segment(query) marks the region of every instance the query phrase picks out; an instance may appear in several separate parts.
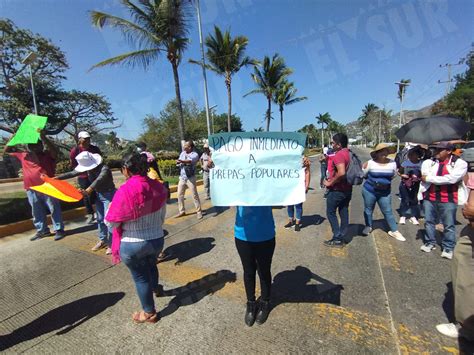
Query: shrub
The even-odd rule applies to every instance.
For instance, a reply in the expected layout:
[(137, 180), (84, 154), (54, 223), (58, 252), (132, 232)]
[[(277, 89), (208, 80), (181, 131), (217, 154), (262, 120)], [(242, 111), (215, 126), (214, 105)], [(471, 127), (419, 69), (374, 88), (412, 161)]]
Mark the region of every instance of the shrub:
[(56, 173), (57, 175), (65, 173), (71, 171), (71, 167), (70, 162), (69, 160), (62, 160), (58, 162), (56, 166)]
[(180, 172), (179, 168), (176, 164), (176, 159), (169, 159), (165, 160), (158, 160), (158, 165), (161, 173), (165, 176), (178, 176)]

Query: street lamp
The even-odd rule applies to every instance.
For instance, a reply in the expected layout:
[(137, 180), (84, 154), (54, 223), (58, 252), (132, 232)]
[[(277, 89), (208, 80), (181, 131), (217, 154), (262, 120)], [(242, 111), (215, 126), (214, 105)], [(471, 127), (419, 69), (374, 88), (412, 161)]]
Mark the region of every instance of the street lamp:
[(22, 64), (28, 65), (29, 67), (30, 77), (32, 92), (33, 101), (34, 107), (34, 112), (36, 116), (38, 114), (35, 93), (34, 83), (33, 81), (32, 68), (31, 64), (35, 61), (37, 57), (36, 53), (32, 52), (31, 52), (22, 60)]
[(212, 134), (214, 134), (214, 113), (213, 109), (214, 109), (218, 106), (217, 104), (210, 107), (209, 106), (209, 110), (211, 114), (212, 126)]
[(199, 36), (200, 40), (200, 44), (202, 64), (202, 69), (204, 82), (205, 104), (207, 124), (208, 135), (212, 134), (211, 133), (210, 128), (210, 119), (209, 112), (210, 110), (209, 105), (208, 94), (207, 83), (207, 79), (205, 65), (205, 58), (203, 44), (202, 28), (201, 23), (200, 5), (199, 0), (196, 0), (196, 7), (198, 23)]
[[(405, 82), (395, 82), (395, 85), (398, 85), (400, 89), (401, 94), (400, 101), (400, 105), (399, 124), (399, 129), (402, 125), (403, 109), (403, 101), (405, 89), (405, 87), (410, 85), (409, 83)], [(397, 139), (397, 152), (399, 152), (400, 143), (400, 139)]]

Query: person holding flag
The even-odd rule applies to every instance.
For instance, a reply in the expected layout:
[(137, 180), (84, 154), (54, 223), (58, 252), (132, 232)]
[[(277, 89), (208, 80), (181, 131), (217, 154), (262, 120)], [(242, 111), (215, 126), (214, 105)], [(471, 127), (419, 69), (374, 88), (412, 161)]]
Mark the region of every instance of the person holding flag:
[[(23, 151), (13, 146), (5, 145), (4, 153), (19, 160), (22, 166), (24, 187), (26, 191), (28, 200), (32, 208), (33, 223), (37, 231), (29, 240), (34, 241), (51, 235), (47, 220), (48, 208), (50, 212), (55, 233), (54, 240), (59, 240), (65, 237), (64, 226), (63, 222), (60, 202), (55, 198), (34, 190), (30, 188), (45, 183), (40, 176), (45, 175), (49, 177), (54, 177), (56, 166), (56, 160), (58, 155), (58, 151), (54, 144), (46, 137), (43, 130), (39, 130), (40, 140), (34, 144), (27, 144), (27, 150)], [(46, 144), (46, 150), (43, 148)]]

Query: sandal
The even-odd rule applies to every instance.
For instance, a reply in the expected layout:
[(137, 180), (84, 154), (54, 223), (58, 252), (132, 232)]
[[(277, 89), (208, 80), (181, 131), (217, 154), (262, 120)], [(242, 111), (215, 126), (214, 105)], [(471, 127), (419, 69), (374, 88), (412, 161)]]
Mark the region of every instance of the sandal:
[(141, 311), (139, 312), (134, 312), (132, 316), (132, 320), (136, 323), (143, 323), (147, 322), (150, 323), (154, 323), (158, 322), (158, 315), (156, 312), (152, 314), (144, 312), (145, 311)]

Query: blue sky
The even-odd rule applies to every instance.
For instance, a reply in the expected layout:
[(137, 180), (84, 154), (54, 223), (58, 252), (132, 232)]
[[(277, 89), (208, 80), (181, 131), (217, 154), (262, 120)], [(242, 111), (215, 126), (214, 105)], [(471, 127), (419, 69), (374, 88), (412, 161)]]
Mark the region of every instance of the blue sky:
[[(309, 123), (316, 123), (315, 116), (319, 113), (329, 112), (334, 120), (344, 123), (356, 120), (365, 104), (371, 102), (398, 112), (399, 104), (395, 82), (403, 78), (412, 80), (412, 85), (408, 88), (404, 108), (417, 109), (432, 103), (444, 94), (447, 85), (438, 84), (438, 80), (447, 80), (448, 71), (439, 64), (456, 63), (468, 52), (474, 39), (474, 0), (425, 0), (421, 1), (395, 0), (200, 0), (204, 35), (212, 31), (214, 25), (230, 29), (233, 35), (244, 35), (249, 38), (248, 55), (258, 59), (278, 53), (284, 57), (288, 66), (295, 70), (291, 77), (302, 96), (307, 96), (308, 100), (285, 107), (285, 130), (294, 131)], [(123, 121), (123, 126), (117, 130), (121, 137), (134, 139), (143, 131), (142, 120), (146, 114), (157, 114), (175, 94), (171, 66), (164, 57), (146, 72), (139, 68), (132, 69), (125, 67), (102, 68), (87, 72), (90, 67), (101, 60), (126, 52), (130, 48), (117, 31), (110, 29), (99, 30), (91, 26), (88, 11), (98, 10), (121, 16), (128, 16), (117, 0), (0, 0), (0, 16), (13, 20), (17, 26), (28, 29), (50, 39), (66, 53), (70, 66), (65, 87), (105, 94), (112, 104), (116, 117)], [(245, 131), (265, 125), (263, 119), (266, 108), (266, 101), (263, 95), (252, 95), (243, 99), (243, 95), (254, 88), (249, 69), (242, 69), (233, 79), (233, 112), (242, 118)], [(194, 21), (190, 34), (191, 43), (180, 68), (182, 96), (184, 100), (192, 99), (204, 107), (203, 83), (200, 68), (187, 62), (189, 58), (200, 59), (197, 25)], [(218, 113), (227, 112), (227, 95), (223, 79), (208, 72), (210, 106), (217, 104)], [(279, 130), (279, 111), (274, 106), (271, 130)], [(453, 75), (463, 71), (466, 66), (452, 66)]]

